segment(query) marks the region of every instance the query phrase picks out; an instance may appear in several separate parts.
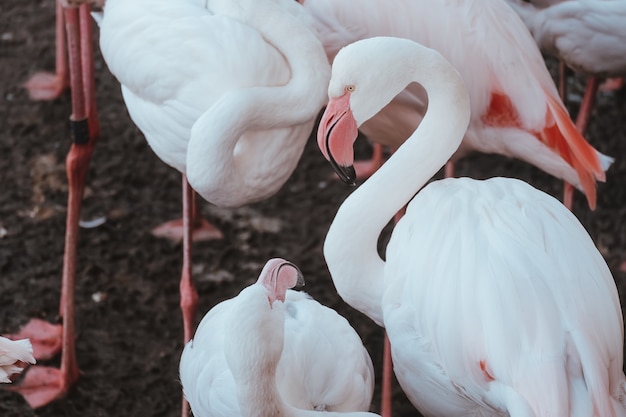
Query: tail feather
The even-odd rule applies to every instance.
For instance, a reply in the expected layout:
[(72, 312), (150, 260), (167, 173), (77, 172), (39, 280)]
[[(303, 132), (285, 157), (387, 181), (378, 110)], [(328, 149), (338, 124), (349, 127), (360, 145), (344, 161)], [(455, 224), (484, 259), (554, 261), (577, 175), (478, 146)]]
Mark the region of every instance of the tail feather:
[(613, 160), (600, 160), (600, 153), (589, 144), (577, 129), (563, 105), (546, 90), (547, 105), (546, 118), (546, 128), (539, 135), (540, 139), (557, 152), (566, 162), (572, 166), (577, 173), (591, 209), (595, 209), (596, 203), (596, 181), (605, 182), (605, 170)]

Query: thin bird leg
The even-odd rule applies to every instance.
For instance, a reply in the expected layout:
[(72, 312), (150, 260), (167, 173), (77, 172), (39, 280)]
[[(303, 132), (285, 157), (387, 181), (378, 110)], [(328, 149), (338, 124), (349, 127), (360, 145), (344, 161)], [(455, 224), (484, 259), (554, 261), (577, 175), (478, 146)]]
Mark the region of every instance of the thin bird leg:
[(190, 186), (185, 175), (182, 176), (183, 186), (183, 263), (180, 281), (180, 305), (183, 317), (184, 333), (184, 343), (188, 342), (192, 338), (194, 331), (194, 322), (196, 314), (198, 301), (198, 295), (192, 280), (192, 265), (191, 261), (192, 257), (192, 238), (193, 196), (194, 192)]
[(454, 177), (454, 162), (451, 160), (450, 160), (446, 162), (444, 170), (444, 177), (446, 178), (450, 178)]
[[(69, 7), (64, 9), (68, 43), (70, 75), (72, 99), (72, 114), (70, 118), (70, 124), (73, 143), (66, 159), (66, 170), (69, 186), (62, 282), (60, 314), (63, 319), (61, 363), (60, 369), (40, 366), (31, 367), (20, 384), (15, 387), (15, 391), (19, 391), (33, 408), (40, 407), (64, 396), (79, 377), (79, 371), (76, 359), (75, 345), (74, 296), (79, 217), (86, 177), (96, 138), (90, 135), (86, 101), (92, 99), (90, 91), (86, 93), (83, 85), (84, 67), (89, 73), (90, 64), (85, 64), (85, 60), (91, 60), (92, 56), (85, 56), (90, 50), (81, 50), (81, 35), (90, 39), (91, 32), (84, 33), (91, 26), (79, 23), (89, 18), (90, 5), (81, 5), (81, 13), (77, 7)], [(91, 113), (95, 118), (95, 108)], [(97, 122), (92, 122), (92, 126), (97, 126)], [(93, 77), (93, 73), (86, 75)]]
[(390, 343), (385, 331), (384, 339), (382, 373), (381, 411), (381, 417), (392, 417), (392, 389), (393, 365), (392, 361)]
[(588, 77), (584, 95), (580, 106), (576, 121), (576, 126), (583, 136), (587, 129), (597, 92), (601, 81), (596, 77)]
[(55, 52), (55, 73), (43, 72), (34, 73), (24, 85), (28, 91), (29, 95), (32, 100), (52, 100), (58, 98), (68, 86), (68, 77), (67, 54), (65, 39), (65, 30), (63, 6), (61, 4), (61, 0), (56, 0), (56, 7), (55, 39), (56, 43)]
[[(195, 193), (190, 186), (184, 173), (182, 176), (183, 200), (183, 263), (180, 281), (180, 305), (183, 317), (184, 339), (185, 344), (193, 337), (194, 329), (194, 322), (197, 310), (198, 300), (198, 295), (192, 280), (192, 228), (195, 215)], [(189, 417), (189, 404), (183, 395), (182, 402), (182, 409), (181, 413), (182, 417)]]

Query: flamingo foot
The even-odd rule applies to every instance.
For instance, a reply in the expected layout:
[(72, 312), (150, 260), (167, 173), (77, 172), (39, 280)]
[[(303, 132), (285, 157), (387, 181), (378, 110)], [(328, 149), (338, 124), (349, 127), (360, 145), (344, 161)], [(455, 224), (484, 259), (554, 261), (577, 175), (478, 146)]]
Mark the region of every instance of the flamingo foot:
[(50, 101), (58, 98), (68, 86), (66, 77), (56, 74), (45, 72), (37, 72), (23, 85), (27, 90), (31, 99), (37, 101)]
[[(181, 242), (183, 238), (183, 224), (182, 219), (177, 219), (162, 224), (151, 230), (151, 234), (156, 237), (167, 239), (175, 243)], [(203, 219), (201, 219), (194, 222), (192, 233), (192, 241), (196, 242), (212, 240), (219, 240), (223, 238), (222, 232), (215, 226)]]
[(18, 333), (4, 336), (12, 340), (30, 339), (33, 349), (33, 356), (38, 360), (45, 360), (50, 359), (59, 353), (62, 348), (62, 325), (54, 325), (40, 319), (31, 319), (26, 325), (22, 327)]
[(32, 408), (39, 408), (65, 396), (69, 389), (78, 378), (78, 372), (74, 375), (64, 373), (57, 368), (42, 366), (32, 366), (26, 372), (22, 380), (15, 385), (7, 386), (7, 390), (20, 393)]

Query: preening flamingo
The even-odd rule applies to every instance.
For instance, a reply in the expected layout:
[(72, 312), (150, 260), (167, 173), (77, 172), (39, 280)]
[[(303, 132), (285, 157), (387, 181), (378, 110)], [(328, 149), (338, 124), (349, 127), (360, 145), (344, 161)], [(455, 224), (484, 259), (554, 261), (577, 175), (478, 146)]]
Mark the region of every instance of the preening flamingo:
[[(315, 20), (318, 34), (331, 59), (341, 47), (360, 39), (376, 36), (391, 36), (412, 39), (438, 51), (459, 70), (468, 87), (472, 111), (471, 121), (461, 146), (452, 156), (452, 160), (457, 160), (471, 151), (500, 154), (522, 160), (583, 190), (591, 207), (596, 205), (596, 181), (604, 181), (604, 172), (613, 160), (594, 150), (576, 130), (563, 104), (539, 50), (522, 21), (504, 0), (478, 2), (469, 0), (443, 1), (413, 0), (395, 1), (392, 7), (384, 0), (361, 1), (357, 9), (350, 0), (300, 0)], [(419, 123), (425, 108), (425, 95), (420, 87), (411, 85), (385, 107), (382, 112), (363, 124), (360, 130), (373, 141), (396, 148), (406, 139)], [(571, 196), (565, 202), (571, 207)]]
[(542, 51), (557, 57), (570, 68), (588, 75), (587, 85), (577, 119), (577, 126), (583, 133), (586, 129), (601, 79), (608, 77), (620, 77), (626, 74), (626, 13), (626, 3), (622, 1), (604, 0), (594, 0), (554, 1), (548, 5), (523, 2), (519, 0), (507, 0), (524, 21)]
[(193, 339), (185, 346), (180, 363), (180, 376), (184, 392), (196, 417), (219, 416), (275, 416), (376, 417), (368, 412), (374, 388), (374, 375), (371, 360), (358, 335), (345, 319), (333, 310), (320, 304), (305, 293), (291, 290), (302, 277), (296, 266), (282, 259), (276, 258), (268, 261), (256, 282), (242, 290), (236, 297), (222, 302), (212, 308), (202, 320)]
[(34, 364), (36, 361), (33, 355), (32, 345), (28, 339), (16, 340), (11, 340), (0, 336), (0, 383), (10, 383), (13, 376), (22, 372), (25, 367), (29, 364)]
[[(385, 328), (390, 341), (396, 376), (411, 402), (426, 416), (609, 416), (626, 416), (623, 364), (623, 320), (614, 277), (586, 231), (573, 214), (557, 200), (517, 179), (499, 178), (480, 180), (449, 178), (425, 185), (459, 147), (470, 120), (471, 102), (460, 75), (440, 53), (406, 39), (374, 38), (360, 41), (342, 49), (334, 60), (329, 88), (329, 102), (318, 131), (318, 146), (341, 174), (351, 180), (352, 146), (360, 127), (411, 82), (419, 82), (427, 92), (430, 105), (419, 127), (377, 172), (352, 193), (341, 205), (329, 230), (323, 251), (339, 296)], [(397, 211), (408, 204), (406, 213), (394, 228), (383, 261), (376, 250), (379, 233)]]

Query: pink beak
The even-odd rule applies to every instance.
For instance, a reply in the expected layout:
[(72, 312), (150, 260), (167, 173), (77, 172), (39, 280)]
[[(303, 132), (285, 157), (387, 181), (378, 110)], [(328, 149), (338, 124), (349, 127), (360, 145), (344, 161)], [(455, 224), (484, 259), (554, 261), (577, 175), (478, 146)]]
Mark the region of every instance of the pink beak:
[(331, 98), (319, 124), (317, 137), (318, 145), (322, 153), (329, 162), (342, 181), (355, 186), (356, 175), (353, 167), (354, 157), (353, 145), (358, 135), (358, 130), (357, 125), (350, 108), (350, 94), (346, 93), (338, 98)]

